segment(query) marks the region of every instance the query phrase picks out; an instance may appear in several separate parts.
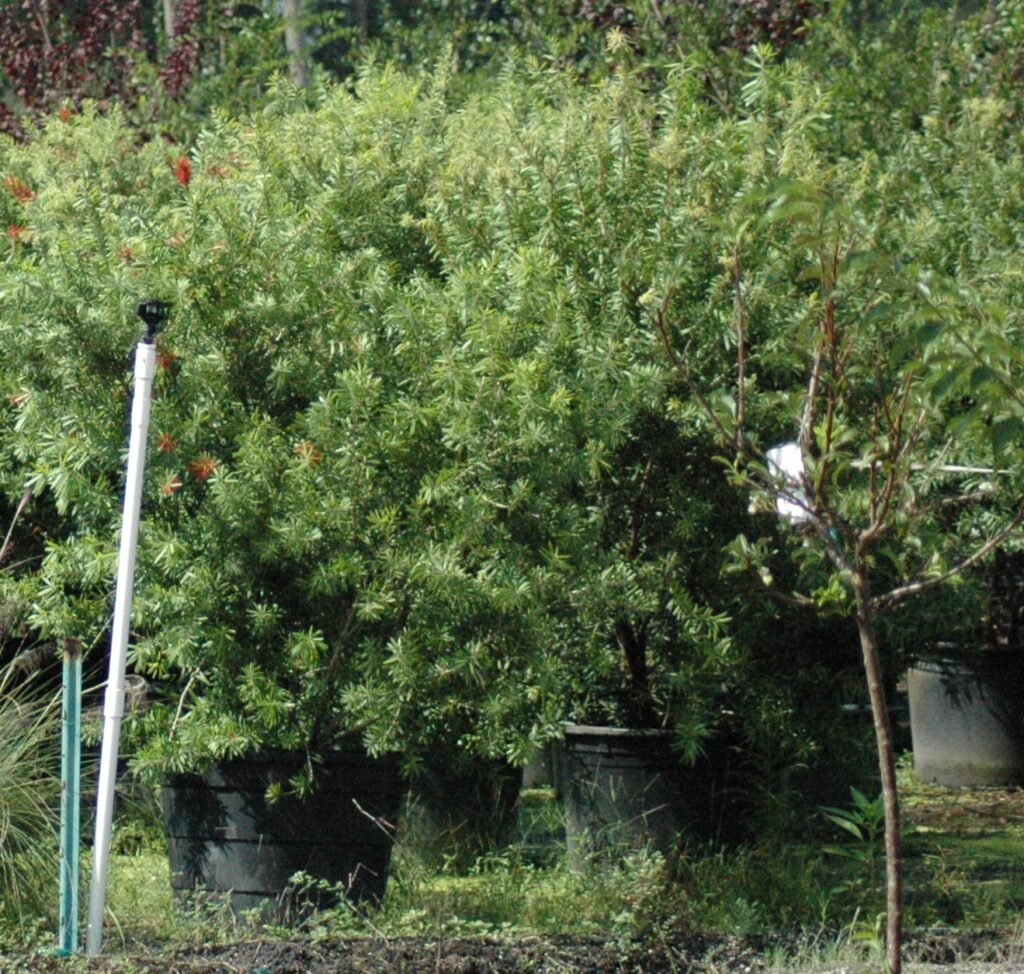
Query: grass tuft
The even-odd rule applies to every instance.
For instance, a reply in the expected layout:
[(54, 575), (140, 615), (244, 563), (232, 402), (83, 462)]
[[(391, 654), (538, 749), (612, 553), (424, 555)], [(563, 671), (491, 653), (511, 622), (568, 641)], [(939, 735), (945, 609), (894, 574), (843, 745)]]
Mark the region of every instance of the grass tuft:
[[(16, 941), (35, 940), (42, 924), (55, 918), (58, 872), (60, 699), (40, 688), (31, 677), (22, 680), (10, 664), (0, 671), (0, 936)], [(43, 877), (53, 877), (53, 883), (43, 882)]]

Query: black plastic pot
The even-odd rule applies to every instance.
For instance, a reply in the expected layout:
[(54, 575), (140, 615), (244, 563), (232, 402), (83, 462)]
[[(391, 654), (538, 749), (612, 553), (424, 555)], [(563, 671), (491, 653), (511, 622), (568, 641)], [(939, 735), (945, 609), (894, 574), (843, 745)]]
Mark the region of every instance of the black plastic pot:
[(646, 846), (671, 857), (684, 837), (707, 838), (711, 819), (706, 774), (683, 767), (671, 747), (670, 731), (566, 724), (564, 734), (566, 821), (567, 844), (570, 863), (576, 867), (595, 855), (618, 854)]
[[(404, 790), (395, 762), (370, 758), (358, 752), (330, 752), (317, 768), (313, 793), (302, 799), (289, 794), (272, 803), (265, 798), (270, 784), (287, 782), (303, 765), (302, 755), (277, 752), (222, 764), (204, 775), (175, 775), (168, 779), (162, 791), (164, 820), (168, 838), (172, 888), (178, 898), (199, 889), (225, 899), (235, 914), (254, 909), (264, 916), (286, 917), (293, 908), (309, 903), (323, 905), (337, 899), (337, 890), (354, 899), (383, 897), (397, 818)], [(289, 880), (300, 871), (337, 889), (289, 890)]]
[(923, 781), (949, 786), (1024, 785), (1024, 654), (1009, 652), (991, 652), (969, 659), (946, 659), (916, 663), (908, 672), (908, 690), (915, 773)]
[(446, 868), (461, 871), (472, 867), (479, 857), (505, 848), (516, 840), (518, 799), (523, 777), (522, 770), (505, 762), (472, 757), (463, 754), (439, 751), (425, 757), (419, 775), (410, 782), (409, 801), (403, 835), (427, 863), (434, 865), (444, 863)]

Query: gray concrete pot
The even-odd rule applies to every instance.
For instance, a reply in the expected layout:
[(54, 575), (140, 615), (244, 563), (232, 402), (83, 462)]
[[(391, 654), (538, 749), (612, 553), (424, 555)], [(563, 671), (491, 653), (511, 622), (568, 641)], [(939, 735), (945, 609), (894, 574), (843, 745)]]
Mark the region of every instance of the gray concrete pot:
[(919, 662), (908, 671), (908, 690), (915, 773), (922, 781), (948, 786), (1024, 785), (1024, 653), (992, 651), (961, 659), (938, 659)]

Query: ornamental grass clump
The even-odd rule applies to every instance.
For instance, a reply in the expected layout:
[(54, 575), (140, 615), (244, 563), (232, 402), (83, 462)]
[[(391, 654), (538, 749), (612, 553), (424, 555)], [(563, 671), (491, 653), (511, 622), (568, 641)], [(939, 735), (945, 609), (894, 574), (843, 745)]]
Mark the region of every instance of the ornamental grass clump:
[(0, 800), (0, 939), (30, 937), (40, 920), (55, 915), (58, 872), (59, 768), (60, 714), (58, 697), (20, 675), (17, 665), (7, 664), (0, 672)]

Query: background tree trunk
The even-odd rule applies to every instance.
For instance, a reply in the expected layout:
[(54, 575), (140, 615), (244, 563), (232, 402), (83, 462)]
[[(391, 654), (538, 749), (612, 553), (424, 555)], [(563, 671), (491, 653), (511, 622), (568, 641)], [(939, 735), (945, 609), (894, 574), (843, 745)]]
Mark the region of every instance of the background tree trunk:
[(175, 33), (176, 15), (176, 11), (175, 6), (176, 0), (163, 0), (162, 4), (163, 8), (164, 28), (168, 45), (170, 45)]
[(289, 57), (289, 72), (292, 83), (298, 88), (306, 88), (309, 84), (309, 73), (303, 21), (303, 0), (283, 0), (282, 8), (285, 25), (285, 42)]

